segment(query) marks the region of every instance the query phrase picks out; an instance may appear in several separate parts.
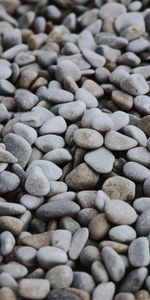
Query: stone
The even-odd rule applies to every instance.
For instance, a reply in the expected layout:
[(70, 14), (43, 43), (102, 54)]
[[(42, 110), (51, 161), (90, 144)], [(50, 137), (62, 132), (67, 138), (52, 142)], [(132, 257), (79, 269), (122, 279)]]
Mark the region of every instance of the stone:
[(52, 162), (58, 165), (60, 165), (68, 162), (72, 160), (72, 156), (68, 150), (63, 148), (59, 148), (52, 150), (46, 153), (43, 157), (44, 160), (47, 160)]
[(78, 213), (80, 209), (79, 205), (78, 205), (74, 202), (69, 200), (65, 200), (66, 199), (59, 201), (60, 200), (56, 200), (43, 205), (38, 208), (37, 212), (37, 216), (42, 217), (40, 218), (44, 219), (58, 218), (66, 216), (70, 216), (74, 215)]
[(80, 79), (81, 75), (81, 73), (77, 65), (76, 65), (72, 62), (68, 60), (65, 60), (59, 63), (58, 64), (56, 68), (55, 75), (56, 80), (60, 81), (58, 82), (63, 82), (66, 76), (67, 78), (68, 74), (70, 76), (76, 81), (78, 81)]
[(99, 175), (89, 167), (88, 166), (87, 164), (83, 163), (79, 165), (69, 173), (66, 177), (65, 181), (66, 183), (71, 189), (79, 191), (80, 190), (84, 190), (93, 188), (97, 183), (99, 179)]
[(6, 272), (10, 274), (14, 279), (20, 279), (24, 277), (28, 274), (28, 271), (26, 267), (19, 263), (14, 261), (12, 261), (5, 264), (6, 265), (1, 264), (0, 268), (1, 272)]
[(117, 49), (115, 49), (106, 45), (98, 45), (96, 49), (96, 52), (105, 57), (106, 61), (112, 63), (116, 63), (121, 54), (121, 51)]
[(9, 215), (11, 216), (15, 216), (20, 215), (24, 213), (25, 213), (26, 210), (24, 206), (16, 203), (6, 202), (0, 202), (0, 216), (5, 216), (5, 215), (9, 216)]
[(72, 287), (81, 289), (89, 293), (90, 293), (94, 290), (95, 284), (93, 279), (91, 275), (85, 272), (75, 271), (73, 274), (73, 278)]
[(145, 210), (144, 210), (138, 218), (136, 224), (136, 230), (139, 236), (147, 236), (149, 233), (149, 224), (150, 214), (150, 210), (149, 208)]
[(81, 300), (90, 300), (90, 298), (89, 293), (81, 289), (79, 289), (70, 287), (65, 289), (66, 290), (72, 293), (72, 294), (77, 296), (80, 297)]
[(88, 80), (85, 80), (82, 86), (82, 88), (86, 89), (88, 91), (93, 94), (96, 98), (99, 98), (103, 96), (104, 94), (104, 92), (100, 85), (99, 85), (94, 81), (90, 79), (86, 79)]
[(30, 246), (38, 250), (39, 249), (46, 246), (49, 246), (51, 241), (52, 236), (52, 232), (50, 231), (46, 231), (48, 232), (44, 232), (36, 234), (31, 234), (23, 237), (22, 240), (23, 245)]
[(27, 246), (23, 246), (25, 247), (21, 247), (17, 249), (16, 253), (16, 257), (19, 262), (28, 267), (31, 267), (35, 266), (36, 262), (36, 256), (37, 252), (34, 248)]
[[(20, 89), (22, 88), (18, 89), (17, 89), (15, 93), (15, 100), (17, 105), (19, 109), (26, 111), (29, 110), (36, 105), (38, 101), (38, 97), (29, 91), (25, 89)], [(28, 99), (28, 101), (25, 100)]]
[(9, 300), (9, 299), (13, 300), (17, 300), (15, 293), (9, 288), (8, 287), (4, 287), (0, 289), (0, 297), (4, 300)]
[(56, 247), (50, 246), (45, 246), (40, 248), (37, 253), (37, 259), (41, 267), (45, 269), (49, 269), (57, 265), (65, 264), (67, 261), (67, 256), (65, 252), (63, 250)]
[(52, 289), (61, 288), (66, 288), (70, 286), (73, 280), (73, 272), (71, 268), (69, 266), (65, 265), (59, 265), (49, 270), (46, 275), (46, 279), (48, 279), (50, 283)]
[(135, 298), (133, 294), (129, 293), (120, 293), (116, 294), (116, 295), (114, 299), (115, 300), (135, 300)]
[(57, 165), (52, 162), (45, 160), (33, 160), (35, 161), (31, 162), (26, 171), (26, 172), (28, 176), (29, 172), (33, 169), (32, 168), (36, 166), (37, 167), (41, 168), (41, 169), (46, 177), (47, 177), (48, 181), (58, 180), (61, 176), (62, 175), (62, 171)]
[(106, 269), (102, 262), (98, 260), (99, 261), (94, 261), (92, 264), (91, 268), (91, 272), (93, 277), (96, 282), (97, 283), (99, 283), (97, 284), (107, 282), (109, 281), (109, 277)]
[(4, 140), (3, 139), (5, 146), (6, 144), (6, 149), (10, 152), (18, 159), (18, 163), (24, 168), (26, 165), (30, 157), (31, 153), (31, 147), (29, 143), (22, 137), (16, 134), (12, 133), (9, 133), (5, 135)]
[(129, 244), (128, 255), (130, 264), (134, 267), (144, 267), (149, 265), (150, 260), (149, 247), (149, 243), (146, 237), (140, 237), (131, 242), (130, 246)]
[(87, 109), (94, 108), (98, 106), (98, 102), (95, 96), (91, 93), (85, 89), (84, 88), (80, 88), (76, 91), (75, 96), (75, 100), (77, 101), (81, 101), (85, 103)]
[(13, 235), (17, 235), (20, 234), (23, 229), (23, 221), (20, 219), (10, 216), (1, 216), (0, 219), (0, 226), (3, 231), (10, 231)]
[(131, 226), (125, 225), (118, 225), (120, 226), (116, 226), (111, 229), (110, 228), (109, 235), (110, 239), (114, 241), (123, 243), (127, 243), (127, 244), (132, 242), (136, 237), (136, 232)]
[(37, 166), (33, 166), (28, 173), (27, 178), (25, 184), (25, 188), (28, 193), (35, 196), (42, 196), (47, 195), (50, 189), (50, 185), (48, 180), (41, 168)]
[(3, 231), (0, 236), (0, 240), (1, 244), (0, 251), (3, 256), (7, 255), (11, 253), (14, 247), (16, 242), (14, 237), (12, 233), (9, 231)]
[(137, 146), (137, 141), (120, 133), (113, 130), (110, 130), (110, 131), (106, 133), (104, 142), (106, 147), (107, 148), (114, 151), (124, 151)]
[[(97, 172), (100, 173), (104, 174), (112, 171), (113, 167), (113, 162), (114, 164), (115, 159), (114, 155), (108, 150), (104, 147), (101, 147), (101, 148), (87, 153), (84, 157), (85, 162), (93, 169)], [(75, 134), (77, 132), (76, 130)]]
[(121, 64), (129, 65), (130, 67), (134, 67), (140, 64), (141, 60), (137, 55), (132, 52), (127, 52), (123, 54), (119, 57), (118, 62)]
[(77, 258), (78, 258), (86, 243), (88, 239), (89, 233), (88, 229), (85, 227), (81, 228), (79, 228), (74, 234), (72, 238), (68, 254), (70, 259), (73, 260), (77, 260)]
[(89, 49), (86, 49), (82, 51), (84, 58), (89, 62), (91, 66), (95, 68), (102, 67), (105, 65), (106, 61), (106, 59), (101, 55), (100, 55)]
[(113, 281), (118, 282), (124, 277), (125, 271), (125, 265), (122, 259), (117, 252), (115, 252), (112, 248), (108, 247), (103, 247), (101, 255), (102, 255), (102, 259), (106, 268), (108, 272), (108, 273)]
[(145, 279), (147, 277), (148, 271), (145, 267), (140, 267), (142, 268), (137, 268), (131, 271), (126, 275), (121, 284), (120, 289), (119, 287), (120, 292), (125, 292), (134, 293), (138, 291), (142, 286)]
[(24, 194), (20, 199), (20, 203), (29, 210), (34, 210), (38, 208), (39, 206), (43, 204), (44, 200), (44, 198), (43, 197), (39, 197), (27, 194)]
[(14, 191), (19, 185), (20, 183), (19, 177), (15, 174), (11, 173), (13, 172), (6, 171), (2, 171), (4, 172), (0, 173), (0, 193), (3, 194)]
[(138, 163), (134, 162), (128, 162), (124, 165), (123, 170), (123, 172), (126, 177), (136, 182), (144, 182), (149, 176), (150, 178), (150, 170), (142, 165)]
[(132, 181), (124, 177), (118, 176), (108, 178), (103, 184), (102, 189), (103, 193), (104, 192), (112, 199), (118, 199), (122, 200), (127, 201), (133, 200), (135, 196), (135, 183)]
[(49, 293), (48, 297), (48, 300), (53, 300), (57, 299), (64, 300), (70, 299), (68, 300), (80, 300), (80, 298), (72, 293), (72, 292), (61, 289), (60, 289), (56, 288), (58, 289), (54, 289)]
[(69, 217), (62, 217), (60, 220), (60, 228), (67, 230), (72, 234), (74, 234), (80, 227), (79, 223), (71, 217), (67, 216)]
[(121, 111), (117, 111), (113, 113), (110, 116), (113, 122), (113, 129), (116, 131), (118, 131), (123, 128), (127, 125), (128, 125), (129, 121), (129, 117), (127, 113)]
[(143, 187), (145, 196), (149, 197), (150, 193), (149, 191), (150, 177), (149, 179), (150, 176), (148, 176), (144, 182), (144, 183)]
[(49, 151), (59, 148), (63, 148), (65, 144), (63, 137), (53, 134), (47, 134), (45, 135), (39, 136), (36, 141), (35, 144), (36, 147), (43, 152), (46, 153)]
[(140, 74), (134, 74), (130, 75), (124, 79), (122, 79), (120, 83), (121, 89), (122, 89), (130, 94), (134, 96), (142, 95), (146, 94), (149, 90), (149, 87), (146, 81), (142, 75)]
[(98, 213), (98, 211), (96, 209), (92, 208), (83, 208), (85, 209), (81, 209), (77, 216), (77, 218), (79, 222), (81, 225), (82, 226), (88, 226), (93, 217), (95, 217)]
[(111, 225), (110, 224), (106, 217), (106, 214), (104, 213), (100, 213), (102, 214), (99, 214), (92, 219), (89, 225), (89, 232), (91, 239), (95, 240), (99, 240), (103, 238), (107, 234), (109, 230)]
[(44, 89), (41, 94), (41, 97), (45, 99), (49, 102), (53, 104), (58, 104), (72, 102), (74, 100), (74, 96), (71, 92), (61, 89), (61, 88), (59, 89), (53, 87), (46, 89), (44, 87)]
[(113, 129), (114, 125), (113, 127), (113, 122), (109, 116), (109, 114), (103, 113), (98, 114), (100, 115), (94, 116), (96, 117), (92, 120), (91, 124), (92, 128), (97, 130), (101, 132), (106, 132), (112, 129)]
[(150, 158), (150, 154), (147, 148), (143, 147), (144, 146), (140, 146), (129, 150), (127, 153), (127, 157), (130, 161), (134, 161), (145, 166), (149, 166)]
[(59, 116), (57, 116), (53, 118), (52, 117), (49, 121), (49, 119), (42, 124), (42, 126), (41, 126), (39, 131), (40, 135), (49, 134), (61, 134), (65, 132), (67, 128), (67, 125), (63, 117)]
[(132, 224), (136, 221), (137, 217), (137, 215), (135, 211), (132, 207), (132, 206), (125, 202), (120, 200), (114, 200), (107, 202), (104, 209), (107, 219), (114, 224), (123, 225), (128, 225)]
[(106, 203), (106, 202), (110, 200), (108, 196), (101, 190), (97, 191), (97, 192), (95, 200), (95, 206), (100, 212), (104, 212), (104, 207)]
[[(149, 65), (145, 65), (143, 66), (139, 66), (133, 69), (132, 73), (135, 74), (137, 73), (142, 75), (145, 79), (148, 79), (150, 75), (150, 69)], [(147, 40), (146, 41), (147, 43)]]
[(45, 279), (22, 279), (19, 284), (19, 294), (22, 298), (23, 297), (30, 299), (44, 299), (48, 294), (50, 287), (49, 281)]
[(120, 90), (115, 90), (112, 92), (112, 96), (113, 102), (123, 110), (126, 111), (130, 110), (133, 106), (133, 97), (130, 95)]
[(105, 283), (101, 283), (95, 288), (93, 294), (93, 298), (91, 299), (96, 300), (104, 300), (102, 299), (112, 300), (115, 292), (115, 284), (112, 282), (107, 282)]
[(134, 106), (136, 110), (145, 115), (150, 114), (150, 97), (145, 95), (140, 95), (134, 98)]
[(137, 141), (139, 146), (141, 146), (146, 147), (147, 145), (147, 138), (144, 132), (139, 128), (133, 125), (128, 125), (124, 127), (124, 133)]
[(127, 252), (128, 248), (128, 245), (126, 244), (116, 242), (114, 241), (107, 240), (100, 242), (99, 246), (101, 250), (102, 249), (106, 247), (110, 247), (114, 250), (119, 254), (123, 254)]
[(133, 206), (137, 213), (141, 213), (145, 210), (149, 208), (150, 208), (150, 198), (148, 197), (139, 197), (141, 198), (136, 198), (133, 203)]
[(89, 149), (93, 149), (101, 147), (103, 143), (103, 138), (101, 134), (95, 130), (86, 128), (79, 128), (81, 129), (77, 129), (74, 133), (74, 140), (77, 145), (78, 146), (82, 148)]
[(82, 265), (86, 267), (86, 266), (90, 267), (94, 262), (100, 260), (100, 252), (98, 248), (94, 246), (90, 245), (92, 246), (89, 245), (89, 246), (84, 247), (80, 254), (80, 261)]
[(142, 32), (143, 34), (145, 31), (145, 26), (143, 17), (140, 13), (136, 12), (129, 12), (118, 16), (115, 22), (115, 27), (116, 29), (119, 33), (126, 28), (130, 26), (134, 26), (138, 29), (139, 28)]
[(37, 138), (37, 133), (35, 129), (25, 124), (23, 124), (19, 122), (18, 122), (14, 125), (13, 130), (13, 132), (18, 135), (24, 138), (30, 145), (34, 144)]
[(74, 121), (78, 121), (82, 116), (86, 109), (86, 106), (84, 102), (80, 101), (76, 101), (74, 102), (66, 103), (61, 105), (59, 109), (59, 115), (63, 116), (64, 118), (65, 119), (72, 122)]
[(71, 234), (69, 230), (58, 229), (57, 231), (56, 229), (52, 235), (52, 237), (51, 242), (52, 246), (57, 247), (63, 250), (67, 253), (70, 247), (71, 239), (72, 238)]

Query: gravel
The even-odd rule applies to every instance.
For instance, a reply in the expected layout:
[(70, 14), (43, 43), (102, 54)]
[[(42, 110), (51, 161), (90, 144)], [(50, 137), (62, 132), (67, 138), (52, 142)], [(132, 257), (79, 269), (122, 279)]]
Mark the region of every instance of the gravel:
[(149, 274), (150, 258), (149, 242), (150, 238), (150, 69), (149, 63), (150, 42), (150, 16), (148, 0), (137, 1), (129, 0), (114, 1), (100, 0), (89, 1), (85, 0), (46, 0), (42, 1), (34, 0), (0, 0), (0, 7), (0, 222), (0, 299), (9, 300), (35, 299), (52, 300), (145, 300), (150, 298), (150, 278)]

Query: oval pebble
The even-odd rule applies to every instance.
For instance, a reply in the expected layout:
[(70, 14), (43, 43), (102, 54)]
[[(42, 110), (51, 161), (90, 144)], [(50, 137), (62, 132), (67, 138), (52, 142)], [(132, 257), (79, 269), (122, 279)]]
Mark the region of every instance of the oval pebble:
[(37, 255), (37, 259), (41, 267), (43, 267), (45, 269), (49, 269), (57, 265), (64, 264), (67, 262), (67, 256), (65, 252), (63, 250), (56, 247), (50, 246), (45, 246), (47, 247), (42, 247), (38, 250)]
[(72, 238), (68, 254), (70, 259), (75, 260), (78, 258), (87, 241), (89, 234), (89, 233), (88, 229), (83, 227), (84, 228), (79, 228), (74, 234)]
[(100, 173), (104, 174), (112, 171), (113, 167), (113, 162), (114, 164), (115, 159), (114, 155), (108, 150), (104, 147), (101, 147), (101, 148), (87, 153), (84, 157), (85, 162), (93, 169), (97, 172)]
[(113, 281), (118, 282), (124, 277), (125, 271), (125, 265), (122, 259), (116, 251), (115, 251), (110, 247), (103, 247), (101, 255), (102, 255), (102, 259), (107, 270), (110, 276)]
[(64, 265), (57, 266), (49, 270), (46, 275), (46, 279), (48, 279), (52, 288), (54, 289), (59, 288), (66, 288), (70, 286), (73, 280), (73, 272), (71, 268), (69, 266), (65, 265)]
[(120, 200), (114, 200), (107, 202), (104, 209), (106, 216), (110, 222), (111, 221), (113, 224), (124, 225), (128, 225), (132, 224), (136, 221), (137, 217), (137, 215), (135, 211), (132, 207), (132, 206), (125, 202)]
[(49, 281), (46, 279), (33, 279), (29, 278), (31, 279), (22, 279), (19, 284), (19, 295), (22, 297), (30, 299), (43, 299), (48, 295), (50, 287)]
[(93, 149), (101, 147), (103, 143), (103, 138), (101, 134), (95, 130), (86, 128), (84, 130), (84, 128), (82, 129), (77, 129), (74, 133), (74, 140), (77, 146), (81, 147), (82, 148), (89, 149)]
[(149, 265), (150, 260), (149, 247), (149, 243), (146, 237), (140, 237), (131, 242), (130, 246), (129, 244), (128, 255), (130, 264), (134, 267), (144, 267)]

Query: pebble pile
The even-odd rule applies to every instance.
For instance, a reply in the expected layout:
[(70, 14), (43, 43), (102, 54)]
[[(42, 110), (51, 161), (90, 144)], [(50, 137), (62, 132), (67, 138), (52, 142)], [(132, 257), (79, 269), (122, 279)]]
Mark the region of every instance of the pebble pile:
[(112, 0), (0, 0), (0, 300), (46, 299), (50, 300), (150, 300), (150, 1)]

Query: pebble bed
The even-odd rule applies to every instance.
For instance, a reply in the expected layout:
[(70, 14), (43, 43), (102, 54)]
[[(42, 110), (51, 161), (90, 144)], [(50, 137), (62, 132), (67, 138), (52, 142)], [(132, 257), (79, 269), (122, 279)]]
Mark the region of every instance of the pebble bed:
[(49, 300), (146, 300), (150, 299), (150, 144), (150, 0), (141, 1), (123, 0), (118, 1), (96, 0), (0, 0), (0, 300), (44, 299)]

